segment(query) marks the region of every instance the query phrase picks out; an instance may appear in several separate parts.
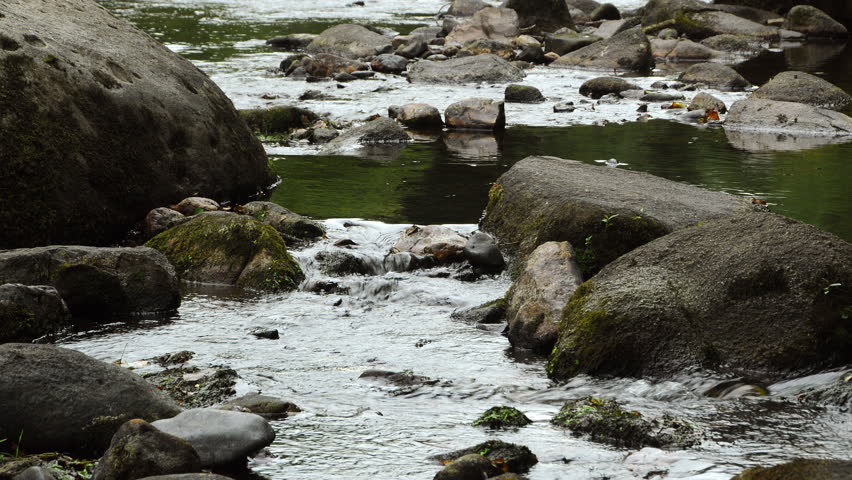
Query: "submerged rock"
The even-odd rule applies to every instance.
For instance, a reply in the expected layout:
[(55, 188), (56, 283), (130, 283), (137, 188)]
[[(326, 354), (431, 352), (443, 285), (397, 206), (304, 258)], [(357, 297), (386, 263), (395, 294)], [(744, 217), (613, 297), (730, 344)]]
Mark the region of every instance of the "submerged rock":
[(852, 327), (852, 245), (832, 235), (797, 221), (769, 213), (750, 213), (711, 221), (666, 235), (617, 259), (576, 291), (563, 312), (559, 340), (546, 368), (551, 378), (562, 380), (579, 374), (631, 376), (657, 376), (673, 374), (698, 365), (766, 379), (843, 364), (852, 360), (852, 339), (843, 333)]
[(472, 426), (481, 426), (493, 429), (515, 428), (525, 426), (533, 422), (522, 412), (514, 407), (502, 406), (489, 408), (473, 422)]
[(301, 215), (295, 213), (277, 204), (270, 202), (256, 201), (245, 204), (238, 209), (239, 213), (249, 215), (260, 221), (273, 227), (287, 239), (304, 240), (313, 240), (325, 236), (325, 230), (320, 224)]
[(681, 449), (694, 445), (700, 441), (699, 435), (693, 426), (669, 416), (648, 420), (636, 411), (624, 411), (619, 403), (613, 400), (601, 400), (593, 398), (567, 402), (553, 419), (552, 423), (570, 430), (577, 435), (588, 435), (591, 441), (609, 444), (622, 448), (637, 449), (648, 447)]
[(726, 127), (745, 130), (759, 130), (778, 133), (835, 136), (852, 136), (852, 118), (836, 111), (818, 108), (801, 103), (787, 102), (750, 98), (744, 100), (740, 100), (733, 103), (727, 116), (725, 122)]
[(293, 413), (301, 412), (300, 408), (291, 402), (285, 401), (275, 397), (254, 393), (250, 393), (229, 401), (220, 407), (226, 409), (230, 407), (236, 407), (271, 420), (278, 420), (286, 418)]
[(797, 479), (820, 480), (845, 480), (852, 477), (852, 461), (842, 460), (800, 459), (772, 467), (753, 467), (732, 478), (732, 480), (793, 480)]
[(194, 409), (182, 412), (173, 418), (155, 421), (151, 424), (161, 431), (186, 440), (197, 451), (203, 468), (241, 465), (246, 462), (247, 457), (272, 443), (275, 438), (275, 433), (267, 421), (258, 415), (214, 409)]
[(520, 81), (524, 76), (523, 71), (496, 55), (490, 54), (483, 54), (460, 58), (456, 58), (440, 62), (435, 62), (427, 60), (419, 61), (410, 67), (408, 78), (411, 83), (433, 83), (448, 84), (471, 83), (506, 83)]
[(852, 371), (848, 371), (841, 374), (839, 378), (833, 382), (828, 384), (809, 388), (797, 395), (796, 398), (801, 403), (823, 406), (828, 406), (839, 407), (842, 412), (849, 412), (852, 408)]
[(320, 266), (320, 270), (326, 275), (335, 276), (360, 275), (372, 275), (376, 273), (376, 269), (363, 257), (341, 249), (336, 249), (332, 250), (326, 250), (318, 252), (315, 257)]
[(4, 124), (0, 145), (0, 164), (4, 165), (0, 185), (5, 207), (0, 212), (0, 249), (53, 244), (110, 244), (123, 237), (146, 212), (194, 193), (222, 200), (241, 200), (274, 183), (262, 145), (249, 131), (224, 93), (193, 64), (122, 19), (116, 18), (94, 0), (70, 0), (48, 3), (21, 1), (4, 3), (3, 44), (0, 65), (0, 123)]
[(123, 480), (157, 475), (201, 472), (201, 461), (199, 456), (190, 444), (184, 440), (160, 431), (142, 419), (134, 419), (123, 424), (113, 436), (109, 447), (98, 462), (94, 475), (92, 480)]
[(467, 240), (449, 227), (438, 225), (430, 225), (421, 227), (415, 225), (406, 230), (392, 248), (392, 253), (407, 252), (416, 255), (434, 255), (440, 263), (451, 263), (464, 260), (464, 250)]
[(224, 212), (209, 212), (198, 215), (190, 221), (175, 227), (149, 240), (146, 245), (164, 253), (174, 265), (182, 280), (233, 285), (264, 290), (292, 290), (305, 278), (300, 268), (287, 251), (285, 242), (274, 228), (248, 216)]
[(286, 134), (292, 130), (302, 128), (306, 128), (314, 124), (319, 118), (315, 113), (303, 108), (292, 106), (277, 106), (269, 108), (244, 110), (240, 110), (240, 114), (252, 130), (257, 133), (264, 135), (277, 135)]
[(716, 63), (701, 63), (692, 66), (682, 73), (679, 79), (680, 81), (688, 84), (701, 83), (717, 89), (731, 91), (740, 91), (751, 87), (750, 83), (732, 68), (722, 64)]
[(360, 148), (360, 146), (390, 144), (401, 145), (410, 142), (411, 138), (399, 124), (395, 121), (385, 117), (378, 117), (361, 125), (348, 130), (327, 144), (322, 151), (326, 154), (331, 154), (344, 152), (348, 150)]
[(144, 379), (170, 396), (181, 406), (189, 408), (207, 407), (221, 403), (235, 394), (234, 387), (239, 376), (232, 368), (217, 366), (201, 368), (196, 366), (186, 367), (181, 367), (169, 368), (157, 373), (143, 375)]
[(517, 163), (497, 180), (490, 192), (486, 213), (480, 224), (481, 229), (495, 235), (505, 247), (525, 258), (539, 245), (549, 241), (568, 241), (573, 245), (584, 269), (586, 278), (611, 261), (634, 248), (662, 235), (710, 219), (753, 210), (753, 206), (744, 199), (722, 193), (709, 191), (642, 173), (586, 164), (554, 157), (528, 157)]
[(842, 111), (852, 103), (852, 97), (842, 89), (821, 78), (804, 72), (794, 71), (788, 71), (779, 73), (758, 89), (752, 93), (751, 98), (756, 98), (770, 100), (802, 103), (817, 107), (838, 111)]
[(45, 335), (53, 334), (70, 325), (71, 321), (67, 307), (55, 288), (47, 286), (30, 286), (19, 284), (1, 284), (0, 289), (0, 343), (19, 341), (25, 342), (34, 340)]
[[(78, 352), (48, 345), (2, 344), (0, 348), (0, 369), (3, 373), (3, 380), (0, 384), (0, 398), (5, 399), (0, 410), (0, 423), (7, 432), (25, 432), (26, 449), (30, 452), (63, 451), (90, 457), (99, 455), (106, 449), (112, 436), (125, 421), (135, 418), (151, 421), (176, 415), (181, 410), (172, 400), (137, 375), (120, 367), (97, 360)], [(49, 384), (49, 395), (44, 389)]]
[(0, 283), (19, 283), (29, 285), (50, 285), (55, 287), (73, 315), (91, 318), (108, 318), (133, 314), (171, 312), (180, 305), (179, 285), (173, 268), (165, 256), (153, 249), (144, 247), (128, 248), (110, 248), (67, 246), (52, 246), (27, 249), (11, 250), (0, 252)]
[(617, 34), (608, 39), (597, 42), (566, 54), (550, 64), (556, 66), (571, 66), (627, 72), (648, 73), (655, 66), (650, 44), (641, 27), (635, 27)]
[(556, 341), (562, 310), (573, 293), (583, 282), (583, 276), (573, 248), (568, 242), (547, 242), (535, 249), (527, 259), (520, 274), (514, 282), (507, 295), (507, 335), (513, 347), (527, 349), (542, 353), (550, 353)]
[(313, 54), (330, 54), (347, 58), (354, 59), (372, 56), (376, 54), (377, 50), (391, 43), (391, 39), (359, 25), (351, 24), (339, 24), (325, 30), (306, 47), (307, 52)]
[(490, 440), (471, 447), (456, 451), (438, 455), (434, 457), (440, 461), (454, 461), (467, 455), (476, 454), (488, 459), (492, 464), (500, 466), (500, 470), (515, 473), (525, 473), (538, 462), (536, 455), (531, 452), (526, 446), (518, 445), (497, 440)]
[(485, 98), (470, 98), (452, 104), (448, 106), (445, 112), (445, 118), (447, 127), (453, 129), (494, 130), (504, 130), (506, 122), (504, 102)]
[(296, 33), (276, 37), (266, 40), (266, 44), (273, 48), (292, 51), (293, 50), (300, 50), (306, 48), (317, 36), (316, 34)]

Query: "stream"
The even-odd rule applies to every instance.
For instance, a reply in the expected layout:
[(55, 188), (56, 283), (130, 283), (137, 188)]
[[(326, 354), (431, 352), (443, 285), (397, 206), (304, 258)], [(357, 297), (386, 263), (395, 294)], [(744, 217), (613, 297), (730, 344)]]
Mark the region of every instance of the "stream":
[[(272, 424), (278, 436), (266, 454), (250, 461), (250, 470), (269, 479), (431, 479), (441, 467), (431, 456), (495, 438), (528, 446), (540, 459), (527, 476), (532, 480), (581, 479), (728, 479), (748, 466), (776, 464), (795, 458), (847, 458), (852, 447), (852, 420), (846, 411), (806, 407), (790, 399), (805, 388), (833, 383), (847, 372), (842, 370), (767, 385), (769, 396), (719, 399), (702, 394), (726, 378), (700, 371), (663, 381), (579, 377), (558, 386), (545, 378), (544, 358), (512, 352), (500, 325), (471, 324), (451, 318), (451, 313), (502, 297), (511, 284), (507, 274), (469, 282), (456, 281), (440, 269), (405, 272), (386, 271), (382, 260), (399, 235), (412, 224), (446, 224), (464, 234), (474, 232), (492, 182), (515, 162), (532, 154), (555, 155), (591, 163), (612, 158), (633, 169), (715, 190), (765, 199), (772, 209), (852, 240), (852, 207), (847, 190), (852, 174), (852, 144), (776, 135), (743, 134), (681, 123), (657, 107), (650, 122), (636, 122), (636, 103), (582, 106), (573, 114), (553, 114), (555, 101), (581, 101), (577, 88), (594, 73), (536, 67), (522, 83), (538, 86), (549, 99), (541, 105), (507, 104), (508, 129), (502, 134), (436, 134), (399, 149), (363, 156), (325, 156), (309, 144), (265, 145), (281, 182), (270, 200), (322, 221), (328, 238), (292, 252), (311, 282), (333, 281), (348, 293), (317, 294), (303, 289), (285, 294), (262, 294), (213, 285), (187, 285), (180, 312), (169, 318), (127, 321), (73, 334), (58, 343), (106, 361), (135, 361), (182, 349), (197, 352), (192, 364), (232, 366), (240, 375), (237, 394), (258, 391), (294, 402), (304, 411)], [(292, 103), (307, 89), (327, 90), (332, 100), (300, 102), (300, 106), (346, 121), (361, 120), (390, 106), (417, 100), (442, 108), (469, 95), (502, 98), (503, 86), (420, 87), (390, 76), (350, 83), (341, 90), (332, 82), (313, 84), (285, 78), (271, 69), (290, 53), (272, 51), (263, 44), (267, 38), (288, 33), (318, 33), (336, 23), (365, 22), (404, 33), (418, 26), (435, 24), (434, 14), (447, 6), (440, 0), (367, 0), (365, 7), (347, 7), (345, 0), (103, 0), (102, 5), (151, 34), (207, 72), (240, 109)], [(566, 401), (587, 396), (619, 399), (627, 408), (653, 417), (667, 413), (683, 418), (705, 432), (701, 444), (687, 450), (624, 450), (590, 442), (548, 423)], [(816, 73), (852, 92), (852, 50), (837, 45), (779, 50), (736, 67), (757, 85), (773, 73), (794, 67)], [(321, 273), (313, 257), (347, 238), (356, 244), (349, 250), (376, 267), (374, 274), (331, 278)], [(498, 404), (518, 407), (534, 422), (516, 431), (494, 432), (470, 426), (483, 411)], [(398, 387), (358, 376), (368, 369), (408, 371), (437, 380), (433, 385)], [(280, 340), (256, 339), (247, 332), (256, 327), (279, 329)], [(674, 78), (663, 69), (649, 77), (630, 79), (645, 87), (657, 80)], [(712, 92), (729, 104), (747, 94)], [(636, 8), (645, 2), (622, 0), (612, 2), (621, 8)]]

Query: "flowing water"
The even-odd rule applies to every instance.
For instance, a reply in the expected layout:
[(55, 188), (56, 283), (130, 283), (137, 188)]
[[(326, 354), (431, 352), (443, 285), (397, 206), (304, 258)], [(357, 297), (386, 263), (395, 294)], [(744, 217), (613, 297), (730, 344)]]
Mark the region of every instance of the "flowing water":
[[(788, 399), (808, 387), (836, 381), (843, 370), (770, 385), (768, 398), (713, 399), (702, 393), (723, 379), (699, 372), (664, 381), (579, 377), (558, 386), (546, 380), (542, 358), (512, 353), (499, 325), (470, 324), (449, 318), (452, 312), (503, 296), (510, 283), (506, 275), (466, 283), (447, 277), (439, 270), (397, 272), (384, 268), (382, 257), (409, 224), (449, 224), (464, 234), (475, 230), (491, 182), (518, 160), (530, 154), (556, 155), (588, 162), (613, 158), (633, 169), (716, 190), (767, 199), (775, 210), (852, 239), (852, 208), (846, 183), (852, 178), (852, 144), (774, 135), (748, 135), (676, 123), (672, 114), (652, 108), (653, 121), (636, 123), (635, 103), (600, 105), (582, 104), (576, 88), (592, 73), (542, 69), (531, 70), (524, 82), (541, 88), (549, 102), (533, 106), (507, 105), (508, 129), (501, 135), (441, 133), (402, 148), (351, 156), (325, 156), (309, 144), (266, 145), (282, 182), (271, 199), (297, 212), (323, 219), (329, 238), (293, 253), (312, 282), (336, 281), (348, 294), (317, 294), (303, 290), (286, 294), (259, 294), (212, 286), (188, 286), (181, 310), (173, 318), (123, 323), (76, 334), (61, 343), (104, 360), (136, 360), (185, 349), (197, 352), (194, 364), (228, 364), (241, 374), (238, 393), (257, 391), (291, 400), (305, 411), (273, 425), (278, 435), (268, 455), (251, 461), (252, 470), (270, 479), (429, 479), (441, 468), (430, 456), (496, 438), (527, 445), (540, 458), (529, 479), (644, 478), (726, 479), (750, 465), (778, 463), (796, 457), (847, 458), (852, 444), (852, 423), (847, 412), (806, 407)], [(382, 26), (404, 33), (417, 26), (434, 24), (434, 14), (447, 6), (440, 0), (367, 0), (365, 7), (349, 7), (337, 0), (107, 0), (102, 4), (150, 33), (209, 73), (240, 109), (293, 102), (306, 88), (326, 90), (333, 98), (303, 105), (341, 120), (359, 120), (399, 102), (424, 101), (440, 108), (467, 96), (502, 97), (502, 88), (467, 86), (448, 88), (413, 86), (395, 77), (351, 83), (341, 90), (333, 83), (313, 84), (287, 79), (270, 69), (289, 53), (268, 51), (263, 41), (284, 33), (319, 32), (333, 24), (354, 21)], [(590, 395), (617, 399), (647, 415), (675, 414), (699, 426), (706, 434), (699, 447), (677, 451), (616, 449), (586, 441), (548, 424), (564, 401)], [(737, 67), (756, 84), (788, 66), (817, 72), (850, 91), (850, 50), (825, 47), (805, 55), (799, 48), (772, 53)], [(327, 278), (316, 268), (314, 256), (343, 238), (357, 243), (350, 251), (374, 264), (375, 275)], [(485, 409), (503, 404), (517, 406), (535, 422), (526, 428), (497, 434), (469, 425)], [(438, 380), (437, 384), (405, 388), (357, 378), (367, 369), (406, 370)], [(258, 340), (246, 333), (254, 327), (278, 328), (281, 340)], [(552, 114), (553, 102), (572, 99), (579, 107), (576, 114)], [(643, 87), (667, 76), (662, 70), (654, 77), (633, 79)], [(745, 94), (718, 94), (729, 103)], [(621, 0), (617, 5), (636, 8), (641, 2)]]

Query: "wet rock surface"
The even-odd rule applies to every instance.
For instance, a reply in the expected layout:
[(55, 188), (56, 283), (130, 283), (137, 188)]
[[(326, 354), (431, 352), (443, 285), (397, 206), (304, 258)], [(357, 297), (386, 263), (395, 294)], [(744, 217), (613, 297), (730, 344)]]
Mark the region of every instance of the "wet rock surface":
[(575, 290), (583, 283), (583, 276), (574, 250), (568, 242), (547, 242), (536, 248), (524, 262), (523, 268), (507, 294), (507, 335), (513, 347), (533, 350), (540, 353), (550, 353), (556, 341), (562, 310)]
[(284, 236), (286, 241), (295, 241), (314, 240), (323, 236), (325, 232), (322, 226), (318, 223), (272, 202), (254, 201), (237, 208), (237, 212), (252, 216), (263, 223), (271, 226)]
[(761, 130), (766, 132), (791, 133), (820, 136), (847, 136), (852, 135), (852, 119), (844, 114), (830, 110), (815, 107), (801, 103), (767, 100), (756, 98), (736, 101), (731, 106), (725, 121), (726, 126), (732, 129), (753, 130)]
[(681, 82), (694, 84), (699, 83), (722, 90), (737, 91), (751, 87), (750, 83), (732, 68), (718, 63), (701, 63), (690, 67), (678, 78)]
[(533, 466), (539, 462), (536, 455), (525, 446), (513, 444), (499, 440), (490, 440), (471, 447), (448, 453), (438, 455), (434, 458), (442, 462), (449, 461), (453, 461), (464, 457), (468, 455), (476, 454), (489, 460), (495, 466), (499, 465), (500, 470), (515, 473), (525, 473)]
[(532, 422), (524, 413), (513, 407), (502, 406), (498, 407), (493, 407), (487, 410), (473, 422), (473, 426), (479, 426), (493, 429), (516, 428), (528, 425)]
[(153, 249), (144, 247), (128, 248), (108, 248), (73, 246), (51, 246), (28, 249), (9, 250), (0, 252), (0, 282), (53, 286), (62, 298), (72, 315), (98, 319), (146, 313), (165, 313), (173, 311), (181, 304), (177, 278), (174, 269), (165, 256)]
[[(852, 246), (837, 237), (791, 219), (768, 213), (753, 213), (710, 221), (701, 225), (679, 230), (622, 256), (579, 288), (563, 311), (559, 340), (546, 369), (553, 379), (567, 379), (580, 373), (626, 375), (668, 375), (699, 365), (768, 379), (803, 370), (848, 363), (849, 348), (844, 337), (836, 337), (836, 330), (849, 328), (849, 314), (844, 312), (852, 299), (852, 289), (825, 287), (834, 281), (846, 285), (852, 275)], [(702, 267), (699, 271), (689, 267), (700, 259)], [(653, 332), (667, 332), (664, 339)], [(646, 328), (653, 321), (654, 329)]]
[[(76, 351), (46, 345), (4, 344), (0, 347), (0, 360), (4, 381), (0, 383), (0, 398), (15, 400), (4, 403), (0, 415), (0, 424), (9, 431), (26, 432), (27, 440), (26, 449), (31, 452), (62, 451), (91, 456), (100, 454), (106, 449), (112, 436), (124, 422), (136, 417), (151, 421), (176, 415), (181, 410), (171, 399), (136, 375), (120, 367), (96, 360)], [(44, 391), (44, 385), (50, 385), (49, 395)]]
[(393, 253), (407, 252), (416, 255), (434, 255), (442, 263), (449, 263), (464, 260), (464, 250), (467, 240), (449, 227), (433, 225), (423, 227), (415, 226), (409, 227), (391, 249)]
[(408, 78), (411, 83), (434, 83), (445, 84), (468, 83), (506, 83), (520, 81), (524, 76), (523, 71), (512, 65), (507, 61), (494, 54), (483, 54), (460, 58), (455, 58), (441, 62), (435, 62), (427, 60), (418, 62), (410, 67)]
[(291, 402), (276, 397), (255, 393), (250, 393), (228, 401), (219, 408), (239, 408), (254, 414), (259, 415), (270, 420), (278, 420), (286, 418), (295, 413), (301, 412), (300, 408)]
[(611, 71), (647, 73), (655, 66), (649, 41), (640, 27), (635, 27), (614, 35), (610, 38), (573, 51), (562, 56), (551, 64), (555, 66), (572, 66), (593, 69), (603, 69)]
[(159, 372), (147, 374), (143, 374), (143, 378), (158, 389), (166, 393), (180, 405), (186, 408), (198, 408), (207, 407), (219, 404), (236, 394), (234, 387), (239, 377), (234, 369), (222, 366), (203, 367), (182, 365), (174, 368), (168, 368)]
[(328, 54), (353, 59), (372, 56), (378, 53), (376, 49), (391, 44), (391, 39), (359, 25), (353, 24), (340, 24), (327, 29), (314, 39), (306, 48), (307, 52), (313, 54)]
[(846, 109), (852, 102), (852, 96), (834, 85), (814, 75), (808, 73), (796, 71), (787, 71), (778, 74), (751, 94), (751, 98), (755, 98), (778, 101), (802, 103), (821, 108), (839, 111)]
[(501, 130), (505, 128), (506, 123), (504, 102), (483, 98), (471, 98), (454, 103), (447, 107), (444, 115), (447, 127), (453, 129), (488, 130)]

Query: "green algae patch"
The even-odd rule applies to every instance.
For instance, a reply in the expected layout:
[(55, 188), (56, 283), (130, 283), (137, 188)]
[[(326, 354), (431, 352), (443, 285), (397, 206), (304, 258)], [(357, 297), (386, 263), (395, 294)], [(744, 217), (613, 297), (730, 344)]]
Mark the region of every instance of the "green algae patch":
[(571, 401), (565, 404), (550, 422), (556, 425), (570, 430), (576, 435), (586, 435), (593, 441), (625, 448), (638, 449), (647, 446), (659, 448), (683, 448), (696, 444), (700, 439), (697, 429), (689, 424), (667, 415), (657, 419), (647, 419), (638, 412), (625, 410), (616, 400), (603, 400), (590, 397), (585, 399)]
[(286, 245), (280, 234), (273, 227), (264, 224), (252, 217), (223, 212), (211, 212), (198, 215), (188, 222), (165, 231), (147, 242), (146, 246), (159, 250), (167, 257), (183, 280), (199, 282), (236, 285), (242, 287), (269, 291), (290, 290), (295, 289), (304, 277), (300, 268), (287, 251)]
[(473, 426), (480, 426), (493, 429), (516, 428), (525, 426), (533, 422), (523, 413), (514, 407), (502, 406), (493, 407), (484, 412), (481, 416), (472, 423)]

